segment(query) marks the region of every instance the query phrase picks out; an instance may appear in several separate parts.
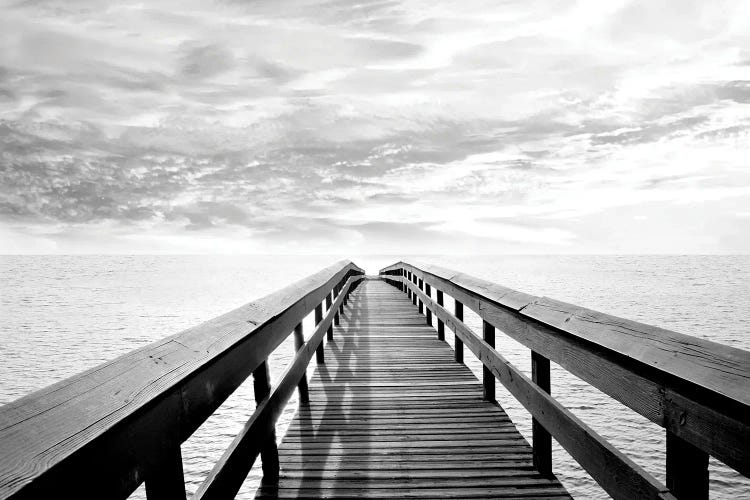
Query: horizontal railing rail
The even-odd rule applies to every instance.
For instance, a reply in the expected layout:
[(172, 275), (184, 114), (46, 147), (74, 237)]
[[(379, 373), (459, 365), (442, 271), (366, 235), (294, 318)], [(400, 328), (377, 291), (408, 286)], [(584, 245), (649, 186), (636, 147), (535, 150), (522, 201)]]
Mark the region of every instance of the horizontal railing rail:
[[(281, 290), (197, 326), (144, 347), (0, 407), (0, 498), (22, 499), (52, 498), (69, 493), (79, 498), (126, 498), (145, 480), (147, 498), (185, 498), (180, 446), (227, 398), (253, 372), (257, 405), (255, 413), (197, 493), (199, 498), (215, 498), (241, 485), (241, 471), (248, 467), (238, 458), (254, 459), (260, 452), (265, 474), (272, 478), (278, 475), (273, 425), (295, 386), (300, 388), (301, 401), (306, 399), (305, 369), (314, 350), (323, 362), (322, 330), (332, 336), (332, 322), (337, 323), (348, 295), (365, 273), (350, 261), (341, 261)], [(273, 391), (269, 386), (267, 358), (292, 332), (298, 352)], [(301, 328), (303, 319), (314, 309), (318, 328), (306, 343)], [(329, 305), (327, 315), (323, 318), (323, 300)]]
[[(712, 455), (744, 475), (750, 477), (750, 352), (745, 351), (546, 298), (521, 293), (481, 279), (436, 266), (420, 266), (399, 262), (380, 271), (383, 278), (406, 293), (415, 305), (426, 309), (428, 324), (436, 315), (438, 338), (444, 339), (445, 324), (455, 331), (457, 361), (463, 361), (463, 345), (467, 345), (484, 365), (485, 398), (494, 401), (494, 383), (497, 378), (533, 416), (534, 465), (543, 473), (551, 474), (551, 435), (613, 498), (708, 498), (708, 455)], [(667, 430), (667, 486), (663, 485), (613, 447), (550, 396), (549, 364), (550, 360)], [(530, 349), (532, 358), (532, 379), (528, 378), (493, 349), (496, 328)], [(463, 323), (463, 305), (475, 311), (483, 321), (483, 337), (479, 337)], [(444, 293), (455, 299), (455, 311), (452, 315), (443, 307)], [(432, 300), (432, 288), (436, 293), (436, 300)]]

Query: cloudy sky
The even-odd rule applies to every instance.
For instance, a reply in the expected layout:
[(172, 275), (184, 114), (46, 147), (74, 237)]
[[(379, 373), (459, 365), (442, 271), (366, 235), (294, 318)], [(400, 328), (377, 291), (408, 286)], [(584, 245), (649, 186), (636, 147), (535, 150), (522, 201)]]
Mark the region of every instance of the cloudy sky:
[(250, 1), (0, 0), (0, 253), (750, 253), (750, 1), (566, 1)]

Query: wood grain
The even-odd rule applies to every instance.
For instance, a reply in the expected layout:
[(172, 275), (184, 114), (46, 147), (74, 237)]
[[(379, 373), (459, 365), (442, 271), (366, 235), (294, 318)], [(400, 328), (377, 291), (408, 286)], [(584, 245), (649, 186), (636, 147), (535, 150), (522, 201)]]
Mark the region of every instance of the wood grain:
[[(342, 278), (364, 272), (349, 261), (341, 261), (286, 288), (197, 326), (134, 351), (6, 405), (0, 408), (0, 498), (53, 498), (63, 491), (75, 491), (80, 498), (125, 498), (148, 476), (174, 454), (174, 446), (179, 446), (292, 331), (295, 326)], [(79, 480), (85, 470), (86, 481)]]
[(332, 341), (326, 347), (326, 365), (320, 365), (309, 382), (311, 405), (299, 408), (279, 447), (281, 470), (278, 485), (263, 484), (257, 498), (570, 498), (557, 480), (542, 478), (531, 466), (531, 448), (499, 406), (483, 400), (482, 386), (466, 366), (454, 363), (451, 349), (445, 342), (439, 341), (406, 295), (381, 281), (365, 280), (350, 298), (351, 308)]
[(661, 499), (674, 498), (667, 488), (608, 442), (554, 399), (549, 394), (499, 354), (494, 348), (468, 328), (461, 320), (427, 297), (415, 287), (412, 291), (424, 301), (427, 308), (432, 308), (435, 315), (446, 323), (483, 364), (557, 441), (591, 476), (613, 499)]
[[(275, 483), (279, 478), (279, 461), (275, 437), (275, 424), (300, 380), (305, 376), (307, 367), (314, 353), (322, 343), (328, 329), (332, 324), (334, 316), (350, 287), (360, 277), (351, 277), (344, 287), (344, 295), (340, 295), (317, 324), (315, 331), (308, 341), (297, 350), (295, 357), (280, 378), (276, 386), (259, 401), (255, 411), (241, 431), (233, 440), (194, 495), (193, 500), (216, 500), (235, 497), (260, 452), (262, 453), (263, 463), (264, 481)], [(269, 456), (269, 449), (274, 452)]]
[(722, 461), (750, 478), (750, 352), (546, 298), (525, 294), (470, 276), (435, 266), (416, 266), (405, 263), (398, 263), (385, 269), (402, 268), (469, 306), (483, 319), (527, 347), (552, 361), (686, 441)]

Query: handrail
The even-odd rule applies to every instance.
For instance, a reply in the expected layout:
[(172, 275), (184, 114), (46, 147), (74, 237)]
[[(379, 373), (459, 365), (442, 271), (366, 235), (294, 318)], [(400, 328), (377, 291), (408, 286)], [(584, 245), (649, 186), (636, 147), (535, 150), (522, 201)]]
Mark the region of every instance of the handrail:
[[(456, 330), (456, 359), (460, 360), (464, 342), (475, 353), (485, 367), (485, 393), (494, 398), (494, 379), (499, 379), (534, 416), (534, 464), (551, 467), (549, 433), (615, 498), (641, 498), (621, 487), (634, 481), (612, 481), (612, 475), (633, 473), (640, 478), (634, 483), (651, 484), (649, 496), (666, 494), (660, 484), (618, 452), (617, 465), (602, 469), (591, 463), (592, 453), (601, 455), (609, 445), (548, 395), (549, 365), (550, 360), (663, 427), (667, 429), (667, 487), (675, 496), (708, 497), (708, 454), (750, 477), (750, 352), (605, 314), (543, 297), (536, 297), (445, 268), (399, 262), (381, 270), (380, 274), (437, 317), (439, 339), (446, 323)], [(493, 349), (495, 327), (531, 349), (534, 380), (530, 381)], [(476, 312), (484, 321), (484, 339), (479, 338), (461, 323), (464, 304)], [(442, 307), (443, 292), (456, 299), (456, 314), (452, 315)], [(581, 438), (571, 442), (571, 432), (581, 433)], [(437, 290), (437, 304), (431, 297), (431, 288)]]
[[(359, 276), (349, 278), (342, 291), (332, 303), (326, 316), (318, 321), (315, 331), (309, 340), (298, 348), (296, 356), (290, 364), (275, 387), (268, 396), (260, 401), (254, 413), (214, 467), (207, 478), (194, 495), (193, 500), (202, 500), (232, 498), (236, 495), (261, 450), (263, 443), (257, 436), (272, 436), (272, 430), (285, 405), (296, 387), (305, 375), (307, 367), (313, 355), (322, 344), (323, 338), (336, 318), (345, 298), (356, 281), (363, 277)], [(269, 480), (269, 472), (264, 468), (264, 478)], [(271, 477), (279, 473), (271, 470)]]
[[(344, 300), (365, 272), (350, 261), (342, 261), (269, 295), (204, 323), (136, 350), (0, 407), (0, 499), (52, 498), (65, 491), (74, 491), (78, 498), (127, 498), (145, 479), (148, 498), (185, 497), (180, 446), (252, 372), (255, 376), (256, 399), (260, 400), (256, 414), (288, 397), (286, 386), (269, 394), (266, 358), (295, 330), (295, 341), (301, 336), (301, 321), (314, 309), (321, 310), (321, 302), (333, 293), (338, 298), (326, 317), (337, 321)], [(317, 333), (308, 343), (295, 342), (302, 348), (279, 385), (293, 381), (292, 388), (301, 381), (300, 368), (311, 349), (322, 353), (322, 337)], [(275, 445), (261, 450), (264, 459), (272, 460)], [(273, 412), (266, 409), (265, 422), (275, 421)], [(268, 422), (265, 428), (271, 434)]]

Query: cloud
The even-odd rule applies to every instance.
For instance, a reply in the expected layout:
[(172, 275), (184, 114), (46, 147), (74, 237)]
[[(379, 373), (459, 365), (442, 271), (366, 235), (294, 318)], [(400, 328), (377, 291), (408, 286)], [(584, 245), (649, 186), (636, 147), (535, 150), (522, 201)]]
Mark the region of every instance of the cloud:
[[(659, 209), (672, 218), (650, 217), (648, 233), (632, 239), (632, 252), (647, 238), (659, 238), (659, 228), (689, 223), (685, 214), (709, 209), (715, 251), (750, 251), (749, 242), (737, 237), (731, 222), (750, 209), (746, 200), (748, 145), (750, 141), (750, 77), (746, 47), (750, 13), (745, 2), (722, 1), (719, 9), (700, 2), (574, 1), (550, 10), (546, 2), (440, 2), (421, 5), (383, 0), (350, 4), (339, 1), (223, 2), (66, 2), (49, 0), (8, 3), (0, 20), (0, 221), (3, 238), (17, 238), (11, 249), (139, 251), (136, 247), (209, 251), (219, 245), (240, 251), (379, 251), (408, 246), (413, 253), (432, 248), (465, 252), (607, 250), (606, 236), (616, 239), (617, 228), (602, 221), (618, 210), (636, 215)], [(694, 247), (706, 252), (706, 240), (690, 233), (672, 247), (677, 252)]]
[(234, 57), (231, 51), (224, 47), (215, 44), (203, 45), (199, 45), (194, 42), (185, 42), (179, 48), (179, 75), (189, 79), (205, 79), (214, 77), (233, 68), (235, 64)]

